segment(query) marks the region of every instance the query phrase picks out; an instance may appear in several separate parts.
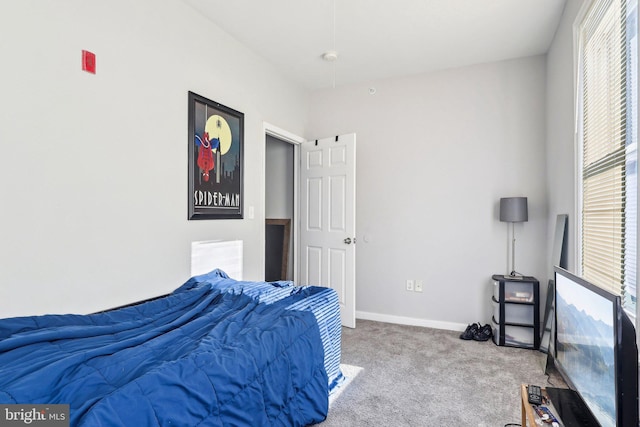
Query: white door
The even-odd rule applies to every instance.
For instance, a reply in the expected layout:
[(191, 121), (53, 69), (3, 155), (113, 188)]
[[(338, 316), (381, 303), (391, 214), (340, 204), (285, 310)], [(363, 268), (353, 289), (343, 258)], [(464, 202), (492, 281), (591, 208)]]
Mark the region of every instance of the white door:
[(300, 284), (330, 287), (336, 291), (340, 300), (342, 325), (355, 328), (355, 147), (356, 139), (354, 133), (320, 140), (304, 142), (301, 147), (300, 190)]

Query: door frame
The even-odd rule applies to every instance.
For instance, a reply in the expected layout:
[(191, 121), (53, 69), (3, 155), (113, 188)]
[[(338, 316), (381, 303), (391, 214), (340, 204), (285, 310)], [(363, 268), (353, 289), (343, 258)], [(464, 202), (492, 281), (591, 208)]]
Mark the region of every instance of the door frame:
[[(293, 281), (299, 283), (299, 220), (299, 167), (300, 145), (307, 140), (268, 122), (263, 122), (264, 148), (266, 153), (267, 136), (270, 136), (293, 145), (294, 152), (293, 169), (294, 174), (293, 205), (294, 214), (293, 214), (291, 231), (293, 232), (293, 246), (292, 250), (293, 256)], [(262, 203), (263, 223), (266, 217), (266, 189), (264, 185), (261, 187), (262, 195)], [(266, 154), (263, 158), (263, 182), (266, 182)], [(263, 244), (266, 238), (265, 228), (264, 223), (261, 228)], [(262, 259), (263, 266), (262, 270), (264, 270), (265, 255)]]

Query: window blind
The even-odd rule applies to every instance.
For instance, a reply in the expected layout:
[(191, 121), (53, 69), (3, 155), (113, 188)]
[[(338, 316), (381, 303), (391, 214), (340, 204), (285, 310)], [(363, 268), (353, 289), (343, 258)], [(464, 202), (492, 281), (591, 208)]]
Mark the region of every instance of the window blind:
[(627, 93), (626, 70), (626, 9), (624, 0), (604, 0), (594, 2), (581, 26), (582, 70), (582, 255), (582, 275), (588, 280), (616, 294), (624, 296), (625, 290), (626, 164), (626, 150), (627, 130), (626, 119)]

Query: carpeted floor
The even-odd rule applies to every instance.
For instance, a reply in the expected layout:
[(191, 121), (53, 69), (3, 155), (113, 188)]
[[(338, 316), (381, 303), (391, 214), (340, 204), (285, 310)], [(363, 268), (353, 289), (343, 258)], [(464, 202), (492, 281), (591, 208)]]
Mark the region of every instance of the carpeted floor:
[(527, 383), (548, 386), (564, 386), (560, 378), (553, 373), (549, 384), (543, 368), (547, 356), (539, 351), (496, 346), (492, 341), (482, 342), (459, 340), (459, 332), (358, 320), (356, 329), (343, 328), (342, 362), (363, 368), (332, 404), (327, 419), (318, 427), (379, 426), (455, 426), (500, 427), (506, 423), (520, 423), (520, 384)]

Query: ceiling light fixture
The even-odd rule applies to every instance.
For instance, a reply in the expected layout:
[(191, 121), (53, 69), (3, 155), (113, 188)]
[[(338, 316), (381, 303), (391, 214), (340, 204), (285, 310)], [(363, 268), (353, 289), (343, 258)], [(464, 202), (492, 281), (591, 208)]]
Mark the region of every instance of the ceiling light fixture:
[(330, 62), (336, 61), (338, 58), (338, 53), (335, 51), (331, 50), (324, 53), (323, 53), (322, 57), (325, 61)]

